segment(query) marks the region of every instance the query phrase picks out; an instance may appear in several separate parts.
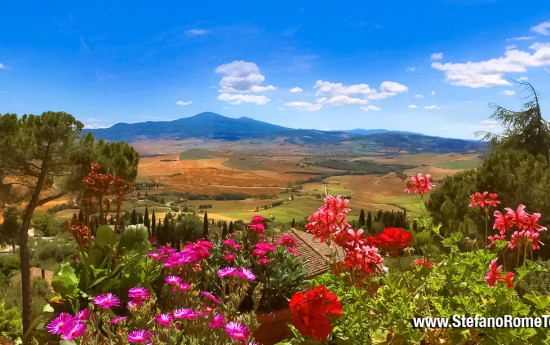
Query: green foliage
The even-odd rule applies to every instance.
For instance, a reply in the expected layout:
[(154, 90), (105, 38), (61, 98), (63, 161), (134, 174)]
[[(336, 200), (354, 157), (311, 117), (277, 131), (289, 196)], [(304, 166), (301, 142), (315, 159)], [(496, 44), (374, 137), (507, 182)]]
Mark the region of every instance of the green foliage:
[(16, 307), (6, 308), (5, 302), (0, 298), (0, 336), (5, 337), (12, 340), (16, 339), (22, 335), (22, 328), (21, 313), (20, 309)]
[(19, 211), (14, 207), (7, 207), (4, 211), (3, 216), (4, 220), (0, 227), (0, 243), (7, 243), (15, 247), (15, 244), (18, 243), (19, 233), (19, 229), (21, 224), (19, 220)]
[(55, 215), (50, 213), (38, 213), (33, 216), (32, 225), (35, 229), (39, 231), (44, 236), (48, 237), (52, 237), (62, 232), (63, 230), (63, 224), (62, 220)]

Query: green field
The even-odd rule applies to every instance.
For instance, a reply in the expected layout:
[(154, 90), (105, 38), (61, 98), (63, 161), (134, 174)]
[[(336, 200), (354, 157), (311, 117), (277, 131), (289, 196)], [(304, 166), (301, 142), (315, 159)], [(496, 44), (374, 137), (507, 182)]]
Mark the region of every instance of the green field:
[(179, 158), (182, 160), (189, 160), (208, 159), (214, 158), (216, 157), (216, 153), (212, 151), (204, 149), (191, 149), (180, 153)]
[(440, 163), (435, 165), (435, 166), (439, 168), (456, 170), (469, 169), (474, 169), (478, 167), (481, 163), (476, 161), (466, 160), (456, 160), (454, 161), (449, 161)]

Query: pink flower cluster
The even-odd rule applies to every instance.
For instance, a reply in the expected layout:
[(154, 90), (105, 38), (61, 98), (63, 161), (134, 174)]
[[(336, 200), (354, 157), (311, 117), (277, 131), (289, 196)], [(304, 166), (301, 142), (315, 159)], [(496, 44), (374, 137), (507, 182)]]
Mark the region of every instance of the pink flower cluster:
[(55, 319), (49, 322), (46, 326), (47, 331), (52, 334), (60, 335), (62, 339), (67, 340), (72, 340), (82, 335), (86, 332), (87, 327), (85, 323), (89, 316), (88, 309), (84, 309), (79, 312), (74, 316), (68, 313), (64, 312), (60, 313)]
[(340, 196), (335, 197), (330, 195), (324, 199), (324, 205), (322, 206), (308, 218), (309, 223), (306, 226), (307, 230), (314, 235), (314, 237), (322, 242), (330, 241), (336, 232), (340, 230), (346, 230), (351, 227), (346, 221), (347, 214), (350, 210), (347, 206), (350, 200), (344, 199)]
[(415, 176), (411, 176), (407, 182), (407, 187), (404, 191), (408, 193), (412, 191), (421, 195), (423, 195), (432, 190), (435, 185), (431, 183), (431, 175), (426, 173), (425, 177), (420, 173)]
[(487, 212), (490, 207), (496, 207), (501, 202), (497, 200), (499, 194), (486, 192), (482, 192), (484, 193), (477, 192), (471, 195), (470, 194), (471, 201), (468, 207), (479, 207)]
[(290, 252), (295, 256), (299, 256), (298, 252), (294, 249), (298, 246), (298, 244), (295, 239), (292, 236), (284, 235), (274, 241), (279, 245), (284, 246), (286, 250)]
[(511, 272), (507, 272), (505, 276), (503, 276), (501, 271), (503, 267), (502, 265), (497, 265), (498, 258), (494, 258), (491, 262), (489, 266), (489, 273), (485, 276), (484, 280), (488, 283), (489, 287), (494, 287), (496, 283), (500, 282), (504, 282), (508, 288), (513, 288), (513, 284), (512, 280), (515, 274)]
[(252, 281), (256, 279), (256, 277), (252, 271), (252, 270), (246, 268), (242, 268), (238, 269), (233, 267), (227, 267), (217, 271), (217, 275), (221, 278), (236, 276), (237, 276), (243, 279)]
[(512, 249), (526, 245), (531, 245), (532, 250), (536, 250), (540, 248), (539, 233), (548, 229), (538, 224), (541, 214), (537, 213), (530, 214), (525, 211), (525, 205), (520, 204), (515, 212), (512, 208), (504, 208), (507, 212), (505, 215), (498, 211), (494, 211), (495, 220), (493, 228), (499, 230), (499, 233), (488, 237), (491, 242), (487, 247), (491, 248), (496, 240), (506, 241), (506, 234), (512, 232), (508, 246), (511, 250)]
[(267, 257), (268, 253), (276, 250), (276, 246), (273, 244), (265, 242), (260, 242), (255, 245), (253, 252), (253, 254), (259, 258), (259, 263), (262, 264), (266, 264), (270, 262), (270, 261)]
[[(242, 245), (240, 243), (236, 243), (234, 239), (227, 239), (222, 243), (229, 248), (228, 250), (232, 249), (232, 250), (236, 251), (240, 251), (242, 249)], [(226, 251), (225, 256), (225, 260), (229, 262), (230, 262), (234, 261), (235, 257), (235, 256), (232, 252), (228, 251)]]
[(265, 223), (265, 219), (263, 216), (259, 215), (254, 215), (256, 216), (253, 216), (250, 224), (248, 224), (248, 228), (253, 231), (257, 232), (260, 236), (261, 235), (265, 232), (265, 226), (264, 221)]
[(114, 306), (119, 306), (120, 304), (120, 299), (116, 296), (111, 293), (108, 293), (103, 295), (99, 295), (94, 298), (94, 304), (101, 308), (105, 309), (109, 309)]
[(133, 306), (137, 308), (142, 305), (144, 301), (149, 299), (150, 298), (150, 294), (148, 290), (146, 288), (137, 286), (139, 287), (134, 287), (129, 290), (128, 296), (132, 299), (129, 303)]
[(212, 247), (212, 243), (203, 239), (199, 239), (196, 243), (188, 243), (182, 251), (178, 252), (173, 248), (167, 247), (160, 247), (156, 253), (148, 253), (149, 257), (155, 260), (163, 263), (164, 267), (170, 267), (179, 266), (191, 263), (198, 263), (202, 260), (207, 258), (210, 254), (210, 250)]

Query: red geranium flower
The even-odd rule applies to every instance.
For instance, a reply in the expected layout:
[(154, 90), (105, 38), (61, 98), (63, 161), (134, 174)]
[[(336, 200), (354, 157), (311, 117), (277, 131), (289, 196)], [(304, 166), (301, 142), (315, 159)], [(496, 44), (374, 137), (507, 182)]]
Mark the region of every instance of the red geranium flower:
[(332, 330), (331, 320), (326, 316), (342, 316), (342, 305), (337, 295), (329, 292), (325, 286), (319, 286), (314, 289), (306, 292), (298, 292), (292, 297), (289, 304), (292, 315), (292, 322), (297, 329), (303, 334), (311, 337), (317, 340), (325, 340)]
[(405, 231), (401, 228), (385, 228), (381, 234), (377, 236), (378, 242), (378, 247), (385, 249), (393, 256), (397, 256), (399, 248), (403, 248), (413, 241), (411, 233)]

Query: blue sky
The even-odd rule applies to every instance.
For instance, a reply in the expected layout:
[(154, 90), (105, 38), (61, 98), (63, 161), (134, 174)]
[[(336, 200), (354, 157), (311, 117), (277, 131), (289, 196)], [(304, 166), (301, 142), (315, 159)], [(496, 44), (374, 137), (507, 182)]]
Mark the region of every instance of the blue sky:
[(518, 110), (524, 101), (521, 90), (509, 82), (510, 78), (528, 80), (542, 95), (543, 116), (550, 111), (550, 1), (533, 0), (349, 1), (207, 1), (178, 1), (153, 2), (125, 1), (53, 1), (3, 2), (0, 17), (3, 28), (0, 32), (0, 113), (39, 113), (49, 110), (69, 112), (90, 127), (110, 126), (118, 122), (136, 122), (177, 119), (208, 110), (232, 117), (246, 116), (287, 127), (331, 130), (361, 128), (381, 128), (412, 131), (447, 137), (473, 138), (476, 130), (499, 130), (489, 118), (491, 101)]

